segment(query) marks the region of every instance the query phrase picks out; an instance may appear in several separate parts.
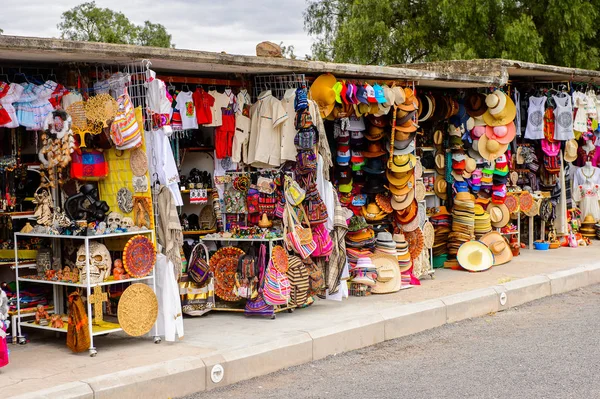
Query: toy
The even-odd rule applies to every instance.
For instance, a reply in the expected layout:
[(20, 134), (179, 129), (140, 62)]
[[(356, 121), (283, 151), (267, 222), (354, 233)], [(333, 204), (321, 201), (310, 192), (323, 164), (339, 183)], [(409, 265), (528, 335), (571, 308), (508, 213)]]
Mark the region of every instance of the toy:
[(126, 272), (123, 266), (122, 260), (120, 259), (115, 259), (113, 266), (113, 274), (114, 280), (122, 280), (129, 279), (129, 275)]
[(50, 317), (50, 326), (53, 328), (64, 328), (64, 323), (61, 316), (62, 315), (54, 314)]
[(48, 325), (49, 314), (48, 313), (45, 309), (43, 305), (39, 305), (38, 304), (37, 309), (35, 316), (35, 324), (44, 325)]

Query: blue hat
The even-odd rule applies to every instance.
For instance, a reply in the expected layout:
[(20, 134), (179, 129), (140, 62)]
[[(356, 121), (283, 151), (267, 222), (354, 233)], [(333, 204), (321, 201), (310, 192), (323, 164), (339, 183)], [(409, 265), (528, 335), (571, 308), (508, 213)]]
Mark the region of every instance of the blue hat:
[(358, 85), (357, 88), (357, 94), (356, 96), (360, 103), (367, 104), (368, 104), (367, 93), (367, 91), (365, 87), (361, 85)]
[(385, 94), (383, 89), (380, 85), (376, 84), (373, 87), (375, 93), (375, 97), (378, 103), (381, 104), (386, 103), (386, 101)]
[(380, 158), (369, 158), (367, 161), (366, 165), (362, 168), (364, 172), (371, 174), (381, 174), (385, 173), (385, 167), (382, 159)]
[(455, 181), (453, 185), (453, 186), (457, 193), (458, 192), (467, 192), (469, 191), (469, 187), (467, 182), (463, 181)]

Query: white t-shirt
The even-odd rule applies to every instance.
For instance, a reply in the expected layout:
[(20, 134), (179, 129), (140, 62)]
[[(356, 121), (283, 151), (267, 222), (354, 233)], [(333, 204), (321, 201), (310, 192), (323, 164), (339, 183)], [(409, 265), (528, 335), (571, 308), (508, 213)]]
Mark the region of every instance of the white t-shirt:
[(229, 104), (230, 98), (226, 95), (215, 90), (207, 92), (212, 96), (213, 96), (215, 100), (213, 106), (211, 106), (212, 119), (212, 123), (204, 126), (211, 127), (217, 127), (222, 125), (222, 108), (227, 108)]
[(176, 107), (180, 112), (181, 116), (183, 130), (194, 129), (198, 129), (198, 125), (195, 113), (195, 108), (192, 97), (193, 92), (182, 92), (177, 95), (176, 100), (177, 100)]

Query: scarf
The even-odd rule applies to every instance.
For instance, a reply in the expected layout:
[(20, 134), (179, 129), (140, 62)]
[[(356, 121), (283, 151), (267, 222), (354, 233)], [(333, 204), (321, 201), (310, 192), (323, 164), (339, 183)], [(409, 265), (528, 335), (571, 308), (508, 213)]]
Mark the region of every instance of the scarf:
[(66, 344), (73, 352), (78, 353), (89, 349), (90, 345), (90, 334), (86, 309), (79, 293), (76, 291), (69, 295), (68, 299), (69, 307), (69, 312), (67, 336)]
[(316, 126), (319, 133), (318, 152), (322, 157), (323, 161), (323, 176), (325, 180), (330, 180), (330, 170), (333, 166), (331, 151), (327, 140), (325, 128), (323, 120), (320, 114), (318, 105), (314, 101), (310, 100), (310, 106), (317, 110), (314, 114), (315, 114), (315, 119), (313, 122)]
[(158, 242), (162, 247), (162, 251), (173, 264), (175, 277), (178, 280), (182, 270), (182, 266), (181, 249), (183, 245), (183, 238), (182, 229), (176, 207), (175, 207), (171, 191), (165, 186), (161, 186), (157, 197), (158, 215), (158, 226), (157, 230)]

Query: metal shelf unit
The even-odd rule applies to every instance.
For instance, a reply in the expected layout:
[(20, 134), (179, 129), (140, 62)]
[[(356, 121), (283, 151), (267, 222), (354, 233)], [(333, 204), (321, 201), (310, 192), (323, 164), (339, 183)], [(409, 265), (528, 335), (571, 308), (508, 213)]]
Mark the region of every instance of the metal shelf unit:
[[(92, 289), (97, 286), (101, 287), (130, 282), (148, 281), (156, 292), (156, 283), (154, 269), (148, 276), (141, 278), (132, 278), (121, 280), (112, 280), (94, 284), (87, 280), (87, 284), (27, 278), (19, 276), (19, 270), (32, 267), (31, 262), (20, 264), (17, 254), (18, 241), (19, 237), (38, 237), (49, 238), (53, 240), (53, 247), (60, 239), (67, 239), (83, 241), (86, 249), (86, 262), (87, 274), (90, 275), (89, 264), (90, 259), (89, 246), (90, 241), (149, 234), (155, 242), (154, 231), (150, 230), (141, 230), (129, 232), (87, 236), (60, 235), (25, 233), (14, 233), (15, 251), (15, 261), (12, 267), (15, 271), (16, 288), (17, 298), (20, 298), (20, 284), (24, 282), (31, 283), (49, 284), (53, 286), (53, 301), (55, 313), (63, 314), (65, 309), (63, 298), (63, 287), (74, 287), (84, 289), (88, 299), (92, 293)], [(86, 300), (88, 326), (90, 333), (90, 346), (88, 350), (91, 357), (96, 356), (97, 350), (94, 344), (94, 336), (121, 331), (119, 324), (102, 321), (102, 326), (93, 325), (92, 303)], [(17, 322), (18, 344), (26, 344), (21, 328), (24, 327), (66, 333), (68, 328), (55, 328), (48, 326), (42, 326), (30, 321), (21, 321), (21, 315), (20, 301), (17, 299), (17, 311), (16, 318)], [(158, 343), (160, 341), (155, 324), (153, 328), (154, 342)]]

